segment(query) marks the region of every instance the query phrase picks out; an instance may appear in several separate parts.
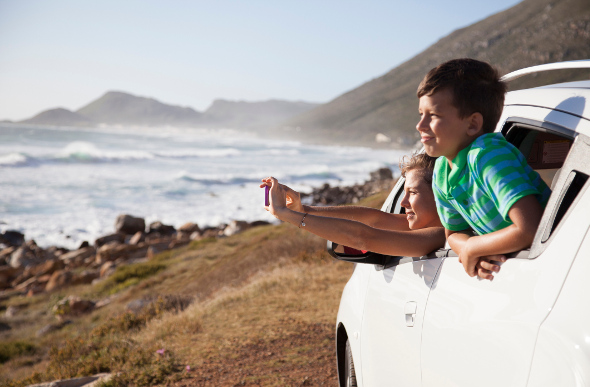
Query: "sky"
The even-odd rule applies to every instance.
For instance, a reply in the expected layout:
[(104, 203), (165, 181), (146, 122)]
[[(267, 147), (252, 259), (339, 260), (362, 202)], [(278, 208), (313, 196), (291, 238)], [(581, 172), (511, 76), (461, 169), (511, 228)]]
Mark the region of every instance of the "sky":
[(441, 0), (404, 1), (398, 0), (300, 0), (296, 1), (280, 0), (207, 0), (0, 0), (0, 119), (19, 120), (29, 118), (44, 110), (60, 107), (75, 111), (113, 89), (203, 111), (216, 99), (255, 101), (275, 99), (324, 103), (385, 73), (421, 52), (447, 34), (517, 4), (520, 0), (500, 0), (482, 2), (470, 0), (445, 1)]

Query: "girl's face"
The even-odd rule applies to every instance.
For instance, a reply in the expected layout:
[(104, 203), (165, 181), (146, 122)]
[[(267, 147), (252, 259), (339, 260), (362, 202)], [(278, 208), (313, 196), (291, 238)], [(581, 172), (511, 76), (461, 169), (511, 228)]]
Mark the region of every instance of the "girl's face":
[(406, 177), (404, 189), (405, 193), (400, 205), (405, 208), (405, 210), (410, 229), (414, 230), (429, 227), (442, 227), (437, 213), (432, 186), (426, 182), (423, 176), (424, 172), (421, 170), (412, 170), (406, 173)]

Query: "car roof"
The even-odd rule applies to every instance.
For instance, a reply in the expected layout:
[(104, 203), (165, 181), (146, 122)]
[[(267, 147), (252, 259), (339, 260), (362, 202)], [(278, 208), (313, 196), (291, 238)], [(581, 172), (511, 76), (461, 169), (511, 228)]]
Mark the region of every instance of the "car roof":
[(509, 92), (506, 96), (505, 102), (505, 106), (516, 105), (535, 106), (565, 112), (590, 121), (590, 81), (577, 81), (571, 82), (556, 84)]

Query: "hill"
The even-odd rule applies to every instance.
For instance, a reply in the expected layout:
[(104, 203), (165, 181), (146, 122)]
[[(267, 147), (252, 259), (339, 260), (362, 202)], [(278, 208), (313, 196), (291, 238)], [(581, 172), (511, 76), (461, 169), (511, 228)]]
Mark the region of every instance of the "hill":
[(79, 109), (76, 113), (88, 118), (98, 123), (116, 124), (123, 125), (140, 125), (155, 126), (164, 125), (193, 126), (199, 123), (201, 118), (202, 114), (191, 108), (165, 104), (152, 98), (141, 97), (121, 92), (110, 91), (98, 99)]
[[(399, 144), (412, 144), (419, 138), (415, 129), (417, 118), (417, 103), (416, 90), (419, 83), (428, 70), (445, 61), (453, 58), (468, 57), (486, 61), (497, 67), (502, 74), (518, 69), (544, 63), (590, 58), (590, 0), (525, 0), (512, 8), (491, 16), (470, 26), (455, 31), (437, 42), (418, 55), (385, 74), (366, 83), (338, 97), (332, 101), (288, 121), (273, 131), (275, 135), (282, 135), (286, 133), (295, 138), (337, 143), (374, 145), (377, 133), (383, 133)], [(563, 72), (559, 71), (521, 78), (509, 86), (514, 89), (555, 82), (590, 78), (590, 71)]]
[(93, 124), (92, 120), (79, 114), (63, 108), (57, 108), (44, 111), (27, 120), (21, 121), (21, 123), (66, 126), (87, 126)]
[(182, 107), (163, 103), (155, 99), (139, 96), (117, 91), (110, 91), (75, 112), (61, 108), (44, 111), (31, 118), (18, 122), (28, 124), (75, 126), (91, 126), (101, 124), (136, 126), (175, 126), (179, 127), (244, 129), (256, 131), (270, 128), (288, 119), (317, 107), (318, 104), (299, 101), (272, 100), (256, 102), (217, 100), (204, 112), (199, 112), (189, 107)]

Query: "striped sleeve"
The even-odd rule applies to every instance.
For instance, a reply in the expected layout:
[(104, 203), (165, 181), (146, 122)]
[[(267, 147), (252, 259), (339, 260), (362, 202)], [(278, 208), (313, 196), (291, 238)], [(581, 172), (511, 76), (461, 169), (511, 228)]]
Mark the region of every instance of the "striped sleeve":
[(505, 220), (510, 221), (508, 214), (509, 211), (518, 200), (529, 195), (540, 195), (541, 193), (531, 180), (530, 175), (531, 170), (520, 151), (509, 144), (509, 146), (496, 146), (493, 140), (476, 153), (469, 155), (474, 158), (469, 164), (475, 169), (472, 171), (476, 176), (476, 180), (483, 183), (483, 189), (496, 204), (499, 213)]
[(433, 174), (433, 191), (438, 215), (443, 226), (447, 229), (453, 231), (459, 231), (469, 229), (470, 226), (460, 213), (456, 209), (443, 193), (440, 186), (437, 183), (438, 180), (437, 175), (437, 166), (441, 165), (438, 161)]

